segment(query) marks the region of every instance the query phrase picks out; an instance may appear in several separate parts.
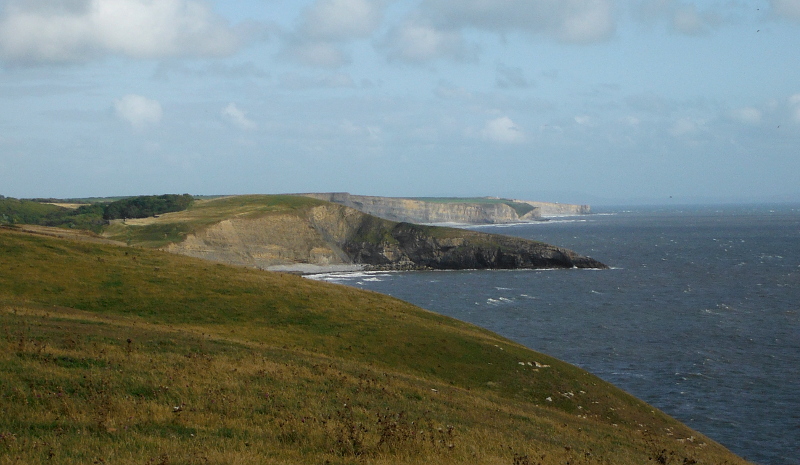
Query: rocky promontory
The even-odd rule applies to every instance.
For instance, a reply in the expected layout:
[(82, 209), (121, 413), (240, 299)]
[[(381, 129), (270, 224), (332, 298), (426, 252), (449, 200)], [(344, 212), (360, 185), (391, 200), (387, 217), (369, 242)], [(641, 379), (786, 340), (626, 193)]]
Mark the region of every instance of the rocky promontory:
[(301, 195), (347, 206), (378, 217), (394, 221), (425, 224), (440, 223), (481, 224), (499, 224), (538, 221), (551, 217), (580, 215), (590, 213), (590, 206), (580, 205), (553, 203), (490, 197), (476, 198), (402, 198), (354, 195), (348, 193), (310, 193)]
[(373, 269), (530, 269), (553, 268), (584, 268), (603, 269), (607, 266), (589, 257), (582, 256), (572, 251), (547, 244), (518, 238), (460, 230), (454, 235), (449, 227), (447, 233), (411, 223), (397, 223), (386, 232), (390, 240), (379, 243), (352, 240), (345, 244), (345, 250), (353, 256), (355, 262), (369, 265)]
[[(376, 217), (342, 205), (308, 199), (304, 199), (297, 207), (261, 212), (242, 212), (205, 225), (183, 236), (182, 240), (170, 243), (163, 248), (171, 252), (232, 264), (268, 269), (283, 269), (313, 265), (331, 267), (354, 264), (369, 269), (511, 269), (534, 268), (607, 268), (603, 263), (562, 248), (540, 242), (461, 229), (396, 222)], [(192, 209), (184, 213), (163, 215), (152, 222), (163, 230), (168, 222), (185, 221), (194, 213)], [(213, 208), (215, 200), (198, 204), (199, 210)]]

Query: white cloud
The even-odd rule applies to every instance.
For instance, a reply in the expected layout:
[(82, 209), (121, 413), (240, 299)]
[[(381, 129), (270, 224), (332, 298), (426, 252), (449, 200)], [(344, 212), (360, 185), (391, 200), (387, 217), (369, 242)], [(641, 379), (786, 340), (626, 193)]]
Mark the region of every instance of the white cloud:
[(350, 63), (350, 58), (340, 49), (344, 42), (370, 37), (382, 22), (385, 5), (384, 0), (318, 0), (303, 12), (299, 23), (294, 31), (285, 35), (285, 44), (282, 56), (293, 62), (309, 66), (335, 68)]
[(466, 0), (455, 2), (448, 0), (427, 0), (423, 3), (421, 11), (432, 19), (435, 24), (456, 28), (469, 27), (501, 33), (516, 30), (537, 34), (543, 34), (564, 42), (573, 43), (587, 43), (607, 40), (616, 30), (612, 13), (614, 3), (610, 0), (506, 0), (502, 1)]
[(699, 133), (704, 122), (688, 118), (682, 118), (677, 120), (670, 129), (670, 134), (675, 137), (679, 137), (690, 136)]
[(790, 20), (800, 22), (800, 0), (770, 0), (770, 4), (777, 15)]
[(117, 54), (137, 58), (159, 58), (175, 56), (219, 56), (231, 54), (237, 49), (239, 42), (235, 32), (222, 18), (211, 11), (206, 3), (199, 0), (88, 0), (53, 1), (39, 0), (9, 0), (0, 18), (0, 57), (11, 61), (35, 63), (65, 63), (82, 61), (109, 54)]
[(391, 59), (398, 59), (411, 62), (421, 62), (444, 58), (448, 58), (459, 61), (470, 61), (476, 58), (476, 50), (471, 48), (466, 45), (459, 31), (438, 29), (423, 20), (409, 19), (399, 26), (392, 29), (383, 44)]
[(306, 11), (300, 29), (300, 35), (315, 40), (330, 40), (337, 41), (369, 37), (381, 24), (383, 17), (384, 2), (365, 0), (319, 0)]
[(688, 5), (678, 8), (674, 13), (672, 19), (672, 27), (677, 31), (685, 34), (692, 35), (701, 34), (707, 31), (705, 21), (698, 12), (696, 5)]
[(222, 110), (221, 114), (229, 122), (243, 130), (252, 130), (257, 128), (257, 124), (246, 116), (245, 112), (233, 103), (231, 103)]
[(756, 108), (752, 107), (744, 107), (731, 111), (731, 117), (736, 120), (743, 123), (756, 125), (762, 121), (763, 115), (762, 111)]
[(524, 133), (517, 124), (512, 121), (509, 117), (505, 116), (488, 121), (482, 130), (481, 135), (486, 139), (497, 142), (514, 144), (524, 142), (526, 137)]
[(163, 114), (162, 106), (158, 101), (152, 100), (139, 95), (130, 94), (114, 101), (114, 109), (117, 116), (121, 119), (127, 122), (137, 129), (142, 129), (147, 126), (157, 124), (161, 121)]
[(565, 1), (571, 9), (562, 11), (563, 19), (557, 30), (557, 38), (565, 42), (578, 43), (591, 43), (606, 40), (612, 35), (615, 29), (612, 14), (612, 6), (610, 2), (601, 0), (575, 1)]

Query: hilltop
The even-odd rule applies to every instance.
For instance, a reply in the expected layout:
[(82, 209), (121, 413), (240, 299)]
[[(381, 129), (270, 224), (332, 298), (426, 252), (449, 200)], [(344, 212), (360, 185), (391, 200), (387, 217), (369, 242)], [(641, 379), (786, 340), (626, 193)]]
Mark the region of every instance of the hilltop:
[(116, 221), (104, 230), (103, 236), (130, 244), (163, 249), (175, 253), (226, 263), (268, 269), (295, 265), (332, 266), (356, 266), (371, 269), (507, 269), (532, 268), (607, 268), (603, 263), (568, 250), (540, 242), (461, 229), (419, 225), (382, 219), (346, 206), (302, 196), (251, 195), (226, 197), (208, 200), (197, 200), (185, 210), (137, 220)]
[(90, 232), (52, 238), (45, 227), (31, 233), (7, 226), (0, 229), (0, 391), (4, 411), (0, 419), (0, 463), (122, 464), (237, 463), (509, 464), (745, 464), (724, 448), (661, 412), (588, 373), (479, 328), (426, 311), (387, 296), (293, 276), (219, 264), (155, 250), (83, 240)]

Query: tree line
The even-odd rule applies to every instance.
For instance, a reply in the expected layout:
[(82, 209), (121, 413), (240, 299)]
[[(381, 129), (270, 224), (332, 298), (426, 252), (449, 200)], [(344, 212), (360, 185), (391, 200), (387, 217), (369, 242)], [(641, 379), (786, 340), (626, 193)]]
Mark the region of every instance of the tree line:
[(112, 220), (118, 219), (151, 217), (165, 213), (182, 211), (188, 208), (194, 199), (191, 195), (164, 194), (155, 196), (141, 196), (126, 198), (108, 203), (95, 203), (83, 205), (75, 209), (71, 209), (35, 200), (16, 199), (0, 195), (0, 224), (29, 224), (92, 230), (98, 232)]

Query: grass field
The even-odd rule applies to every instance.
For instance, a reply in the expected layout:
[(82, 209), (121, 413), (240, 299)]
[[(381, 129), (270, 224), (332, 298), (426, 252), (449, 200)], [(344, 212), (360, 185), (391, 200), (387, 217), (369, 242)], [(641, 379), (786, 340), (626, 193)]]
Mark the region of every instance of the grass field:
[(383, 295), (286, 275), (225, 266), (151, 250), (45, 237), (3, 227), (0, 236), (0, 464), (205, 464), (485, 463), (513, 465), (583, 463), (618, 464), (745, 463), (716, 444), (655, 409), (578, 368), (530, 350), (487, 331), (424, 310)]

